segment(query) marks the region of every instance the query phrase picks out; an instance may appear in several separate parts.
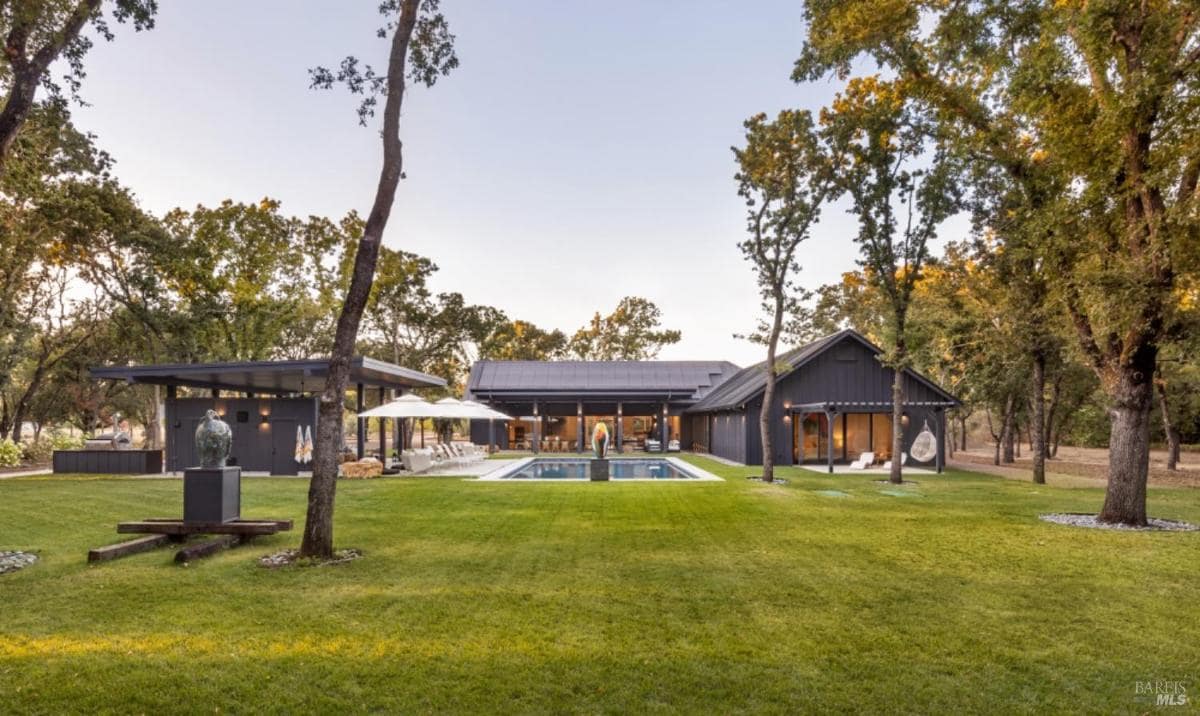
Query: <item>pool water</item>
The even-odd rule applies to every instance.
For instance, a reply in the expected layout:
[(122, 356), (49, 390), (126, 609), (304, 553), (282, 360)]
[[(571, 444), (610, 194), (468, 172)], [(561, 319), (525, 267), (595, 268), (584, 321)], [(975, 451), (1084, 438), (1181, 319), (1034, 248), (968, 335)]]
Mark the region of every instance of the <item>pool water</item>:
[[(535, 458), (512, 472), (500, 476), (495, 479), (558, 480), (590, 480), (590, 460), (577, 458)], [(677, 480), (700, 479), (700, 477), (682, 469), (668, 460), (657, 458), (637, 459), (609, 459), (610, 478), (615, 480), (624, 479), (650, 479)]]

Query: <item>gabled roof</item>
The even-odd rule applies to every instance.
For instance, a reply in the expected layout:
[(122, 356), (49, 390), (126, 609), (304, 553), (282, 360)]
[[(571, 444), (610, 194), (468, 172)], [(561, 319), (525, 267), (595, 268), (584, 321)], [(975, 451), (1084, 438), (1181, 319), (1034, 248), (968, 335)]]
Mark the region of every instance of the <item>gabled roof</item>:
[(725, 361), (502, 361), (482, 360), (474, 364), (468, 382), (468, 396), (485, 399), (523, 396), (551, 398), (555, 395), (589, 397), (622, 396), (669, 397), (675, 400), (698, 400), (739, 370), (735, 364)]
[[(89, 372), (94, 379), (118, 380), (134, 383), (172, 385), (240, 391), (311, 393), (323, 390), (329, 363), (328, 359), (258, 361), (94, 367)], [(442, 378), (367, 357), (358, 356), (350, 359), (350, 383), (378, 387), (398, 388), (441, 387), (447, 384)]]
[[(708, 394), (705, 398), (689, 408), (688, 412), (708, 412), (738, 409), (765, 390), (766, 380), (766, 362), (764, 361), (740, 371)], [(836, 333), (825, 336), (785, 353), (775, 361), (789, 366), (777, 378), (789, 375), (833, 346), (847, 339), (858, 341), (878, 356), (883, 350), (853, 329), (844, 329)], [(958, 400), (928, 379), (909, 369), (907, 374), (924, 383), (937, 392), (945, 396), (950, 403)]]

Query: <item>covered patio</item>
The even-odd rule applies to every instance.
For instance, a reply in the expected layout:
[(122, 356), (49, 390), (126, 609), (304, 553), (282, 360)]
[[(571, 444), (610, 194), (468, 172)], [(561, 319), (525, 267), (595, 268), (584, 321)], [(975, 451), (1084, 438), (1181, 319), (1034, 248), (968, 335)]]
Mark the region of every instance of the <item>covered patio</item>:
[[(886, 473), (881, 465), (892, 458), (892, 402), (845, 401), (784, 405), (784, 420), (791, 424), (793, 464), (830, 474), (851, 473)], [(911, 446), (920, 431), (929, 430), (936, 444), (940, 443), (943, 435), (945, 410), (956, 404), (949, 401), (906, 401), (903, 405), (902, 427), (905, 445)], [(943, 471), (942, 451), (934, 449), (933, 470), (905, 466), (905, 472), (935, 474)], [(868, 455), (872, 463), (861, 469), (850, 465)], [(914, 420), (918, 414), (923, 422), (918, 426)]]
[[(198, 463), (192, 436), (207, 410), (214, 410), (233, 427), (232, 460), (246, 471), (283, 475), (297, 475), (303, 466), (296, 458), (298, 435), (316, 432), (319, 393), (324, 389), (329, 364), (325, 359), (260, 361), (96, 367), (89, 370), (92, 378), (166, 387), (166, 394), (162, 409), (166, 454), (163, 462), (166, 472), (177, 472)], [(360, 355), (351, 360), (350, 384), (354, 389), (356, 412), (364, 412), (369, 394), (375, 394), (379, 403), (417, 388), (441, 388), (447, 384), (442, 378)], [(367, 419), (357, 419), (356, 451), (359, 459), (366, 455)], [(388, 454), (388, 419), (379, 420), (379, 451), (381, 456)], [(392, 431), (393, 442), (399, 447), (399, 429)]]

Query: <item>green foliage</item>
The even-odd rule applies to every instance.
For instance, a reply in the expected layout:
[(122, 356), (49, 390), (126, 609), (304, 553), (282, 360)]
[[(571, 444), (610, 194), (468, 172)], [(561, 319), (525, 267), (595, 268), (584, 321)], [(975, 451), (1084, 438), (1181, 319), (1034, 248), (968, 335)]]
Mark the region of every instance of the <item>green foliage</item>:
[(479, 357), (484, 359), (505, 360), (556, 360), (565, 357), (567, 348), (567, 339), (564, 333), (558, 329), (544, 330), (531, 323), (519, 320), (501, 322), (484, 341), (480, 346)]
[[(1192, 569), (1200, 535), (1089, 531), (1042, 523), (1035, 516), (1047, 512), (1095, 512), (1101, 489), (1040, 486), (964, 472), (918, 477), (917, 497), (889, 497), (870, 475), (830, 475), (782, 467), (783, 487), (747, 481), (753, 470), (685, 456), (726, 481), (694, 484), (512, 485), (434, 478), (342, 482), (337, 500), (339, 545), (363, 549), (363, 559), (334, 567), (263, 570), (255, 560), (298, 544), (296, 531), (262, 538), (180, 568), (169, 547), (102, 565), (86, 565), (86, 550), (122, 539), (112, 525), (131, 517), (179, 513), (179, 482), (87, 476), (0, 480), (0, 549), (38, 549), (38, 564), (1, 578), (0, 671), (6, 711), (20, 713), (334, 712), (465, 713), (976, 713), (1144, 711), (1132, 684), (1153, 664), (1154, 673), (1191, 675), (1200, 661), (1200, 621), (1184, 618), (1200, 589), (1200, 571)], [(299, 520), (304, 518), (307, 481), (248, 478), (243, 481), (243, 514)], [(1155, 515), (1200, 523), (1200, 491), (1150, 488)], [(851, 495), (837, 500), (819, 494), (832, 488)], [(1170, 574), (1147, 589), (1144, 575)], [(1115, 629), (1122, 638), (1097, 641)]]
[[(784, 110), (771, 122), (764, 113), (744, 121), (745, 147), (733, 149), (739, 168), (735, 178), (738, 183), (738, 193), (747, 205), (747, 238), (738, 244), (744, 258), (751, 263), (761, 295), (763, 314), (755, 331), (742, 337), (767, 346), (772, 354), (782, 333), (794, 340), (802, 336), (809, 326), (800, 305), (811, 296), (795, 280), (801, 268), (797, 255), (799, 245), (810, 237), (812, 228), (819, 220), (822, 202), (833, 192), (834, 180), (832, 163), (826, 154), (814, 129), (811, 113), (804, 111)], [(797, 319), (784, 326), (785, 316)]]
[(623, 297), (611, 314), (602, 317), (598, 311), (589, 324), (579, 329), (571, 338), (567, 346), (568, 353), (581, 360), (646, 360), (654, 358), (664, 346), (678, 342), (681, 338), (681, 331), (661, 328), (661, 310), (652, 302), (647, 299), (638, 297)]
[(0, 440), (0, 467), (15, 467), (20, 465), (23, 455), (22, 447), (8, 438), (4, 438)]
[[(460, 64), (454, 49), (455, 36), (449, 32), (449, 24), (439, 10), (440, 0), (417, 0), (418, 8), (408, 48), (406, 76), (410, 81), (432, 87), (440, 76), (447, 75)], [(310, 69), (310, 87), (317, 89), (330, 89), (335, 85), (344, 85), (350, 93), (363, 96), (357, 111), (360, 125), (366, 126), (369, 119), (373, 117), (380, 97), (386, 97), (388, 81), (387, 72), (379, 73), (369, 64), (361, 64), (356, 56), (346, 56), (336, 71), (320, 66)], [(381, 0), (377, 10), (387, 19), (384, 27), (378, 29), (377, 36), (381, 39), (387, 39), (397, 27), (404, 3), (400, 0)]]
[(52, 458), (52, 454), (55, 449), (61, 449), (55, 447), (52, 441), (45, 436), (35, 441), (27, 442), (21, 445), (23, 458), (27, 462), (39, 464), (47, 464)]
[(376, 354), (396, 363), (444, 377), (453, 390), (463, 380), (473, 360), (475, 347), (483, 343), (506, 319), (502, 312), (492, 307), (467, 303), (462, 294), (455, 292), (432, 294), (428, 287), (428, 279), (439, 269), (431, 260), (407, 252), (381, 247), (374, 281), (360, 336), (360, 344), (364, 351)]
[(74, 450), (83, 449), (86, 440), (81, 436), (72, 435), (67, 433), (55, 433), (50, 438), (51, 450)]
[(913, 291), (930, 259), (929, 244), (936, 236), (939, 226), (959, 209), (959, 193), (955, 180), (955, 167), (945, 153), (929, 147), (931, 128), (919, 106), (909, 101), (899, 85), (871, 76), (851, 79), (821, 118), (823, 130), (838, 156), (837, 177), (838, 189), (849, 196), (859, 229), (855, 239), (859, 246), (866, 279), (876, 286), (888, 305), (881, 324), (885, 364), (898, 368), (911, 366), (907, 343), (911, 340), (907, 323)]
[[(71, 97), (76, 97), (84, 75), (83, 58), (93, 45), (93, 34), (79, 32), (79, 25), (90, 24), (95, 36), (111, 41), (114, 37), (109, 18), (121, 23), (130, 22), (137, 30), (152, 29), (157, 8), (157, 0), (115, 0), (103, 3), (84, 0), (39, 0), (35, 2), (4, 3), (0, 12), (0, 37), (7, 37), (6, 52), (0, 54), (0, 74), (7, 93), (14, 77), (24, 72), (44, 71), (46, 67), (40, 67), (42, 56), (61, 59), (70, 71), (62, 77)], [(40, 84), (48, 93), (53, 103), (59, 106), (66, 105), (62, 88), (48, 73), (39, 77)], [(106, 9), (111, 11), (111, 15), (104, 14)], [(91, 6), (99, 6), (94, 12)]]

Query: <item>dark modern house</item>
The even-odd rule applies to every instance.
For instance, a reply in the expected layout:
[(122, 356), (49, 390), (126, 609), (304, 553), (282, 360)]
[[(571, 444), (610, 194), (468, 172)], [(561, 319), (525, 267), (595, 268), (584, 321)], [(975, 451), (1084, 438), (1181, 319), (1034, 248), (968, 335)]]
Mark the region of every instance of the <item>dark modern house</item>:
[[(603, 419), (615, 428), (614, 446), (620, 451), (666, 446), (677, 440), (683, 449), (692, 449), (746, 464), (761, 464), (763, 455), (759, 419), (766, 379), (764, 364), (741, 369), (728, 362), (683, 361), (535, 362), (480, 361), (471, 369), (466, 396), (520, 419), (496, 424), (477, 420), (471, 427), (474, 442), (539, 451), (584, 452), (594, 423)], [(772, 441), (776, 465), (812, 463), (830, 466), (852, 461), (871, 451), (879, 461), (891, 459), (892, 371), (877, 360), (882, 350), (854, 330), (843, 330), (783, 354), (778, 362), (788, 366), (778, 377), (771, 419)], [(908, 463), (941, 469), (945, 454), (945, 411), (959, 403), (952, 395), (916, 372), (904, 372), (904, 446), (907, 453), (920, 433), (927, 430), (936, 438), (936, 454), (927, 462), (910, 458)]]
[[(328, 369), (328, 360), (297, 360), (98, 367), (90, 370), (92, 378), (165, 386), (165, 470), (175, 472), (199, 464), (194, 451), (194, 432), (208, 410), (216, 411), (234, 428), (231, 458), (246, 471), (261, 471), (280, 475), (297, 474), (302, 466), (294, 459), (298, 427), (315, 433), (318, 409), (317, 396), (323, 389)], [(370, 358), (358, 357), (351, 360), (350, 385), (355, 389), (358, 412), (362, 412), (367, 394), (377, 392), (379, 402), (416, 388), (444, 387), (447, 383), (441, 378)], [(360, 459), (365, 451), (365, 420), (359, 418), (357, 448)], [(381, 421), (380, 454), (387, 453), (386, 423)], [(180, 388), (190, 389), (187, 397), (180, 395)]]

